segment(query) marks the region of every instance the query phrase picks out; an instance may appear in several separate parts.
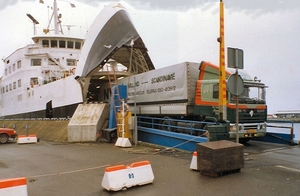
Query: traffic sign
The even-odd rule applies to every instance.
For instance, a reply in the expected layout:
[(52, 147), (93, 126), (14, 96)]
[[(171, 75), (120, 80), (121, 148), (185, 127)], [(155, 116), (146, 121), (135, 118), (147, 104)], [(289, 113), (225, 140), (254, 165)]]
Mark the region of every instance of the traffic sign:
[(244, 90), (244, 84), (243, 80), (240, 75), (239, 75), (235, 73), (236, 74), (232, 74), (229, 78), (227, 83), (227, 87), (230, 93), (232, 93), (234, 95), (238, 96), (242, 94)]

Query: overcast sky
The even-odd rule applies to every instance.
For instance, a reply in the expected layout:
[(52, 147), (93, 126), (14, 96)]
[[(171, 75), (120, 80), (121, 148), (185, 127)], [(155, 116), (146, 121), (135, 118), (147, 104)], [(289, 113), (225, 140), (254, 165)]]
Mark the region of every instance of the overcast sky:
[[(269, 87), (267, 91), (267, 98), (269, 113), (281, 110), (300, 110), (300, 94), (298, 90), (300, 82), (300, 57), (299, 53), (300, 49), (300, 0), (250, 0), (246, 1), (236, 0), (224, 0), (225, 14), (225, 46), (239, 48), (244, 50), (244, 68), (252, 77), (256, 76)], [(207, 61), (218, 64), (219, 55), (217, 38), (219, 34), (219, 0), (193, 0), (189, 1), (175, 0), (156, 0), (146, 1), (129, 0), (121, 2), (128, 10), (133, 22), (148, 48), (150, 56), (156, 68), (162, 67), (186, 61), (198, 62)], [(40, 4), (38, 0), (0, 0), (0, 23), (1, 27), (0, 36), (0, 58), (6, 57), (16, 49), (32, 42), (30, 38), (33, 34), (33, 25), (25, 13), (29, 13), (41, 23), (36, 28), (39, 34), (43, 28), (47, 28), (48, 14), (47, 4), (52, 6), (52, 0), (44, 0), (45, 4)], [(74, 1), (58, 0), (58, 5), (63, 16), (63, 25), (77, 25), (71, 27), (71, 31), (67, 31), (67, 26), (63, 26), (65, 34), (83, 37), (94, 19), (104, 6), (113, 1), (95, 0), (80, 0)], [(76, 8), (71, 8), (70, 3), (75, 4)], [(0, 69), (4, 69), (2, 63)]]

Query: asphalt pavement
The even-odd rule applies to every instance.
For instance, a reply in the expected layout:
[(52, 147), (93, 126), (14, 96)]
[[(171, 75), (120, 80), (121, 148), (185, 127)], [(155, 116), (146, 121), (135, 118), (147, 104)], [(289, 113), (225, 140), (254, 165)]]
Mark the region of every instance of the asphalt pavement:
[[(117, 147), (113, 144), (109, 143), (62, 143), (45, 141), (41, 141), (36, 144), (24, 144), (20, 145), (15, 142), (0, 145), (0, 179), (27, 177), (28, 196), (62, 196), (67, 195), (78, 196), (135, 195), (151, 196), (216, 195), (220, 196), (263, 195), (281, 196), (284, 195), (294, 196), (299, 195), (300, 187), (300, 151), (299, 146), (291, 146), (251, 141), (244, 148), (244, 166), (239, 173), (230, 174), (214, 178), (201, 175), (199, 171), (190, 170), (190, 165), (192, 158), (192, 152), (188, 152), (141, 143), (137, 147), (125, 148)], [(142, 186), (138, 186), (115, 192), (110, 192), (104, 189), (101, 185), (105, 168), (112, 165), (127, 164), (145, 160), (149, 160), (151, 164), (154, 176), (154, 183)]]

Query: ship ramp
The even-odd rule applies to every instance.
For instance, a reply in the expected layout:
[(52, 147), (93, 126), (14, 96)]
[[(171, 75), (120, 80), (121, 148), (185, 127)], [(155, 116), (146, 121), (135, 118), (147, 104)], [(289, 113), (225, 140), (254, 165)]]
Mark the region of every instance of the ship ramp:
[(68, 125), (68, 142), (88, 142), (95, 141), (97, 140), (97, 136), (100, 132), (105, 123), (108, 119), (109, 115), (109, 104), (107, 103), (82, 103), (84, 104), (79, 104)]

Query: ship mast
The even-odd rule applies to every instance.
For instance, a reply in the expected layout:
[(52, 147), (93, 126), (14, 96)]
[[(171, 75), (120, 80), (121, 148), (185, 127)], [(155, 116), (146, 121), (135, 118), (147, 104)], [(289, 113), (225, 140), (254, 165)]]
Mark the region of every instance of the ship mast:
[(54, 24), (54, 34), (59, 34), (59, 28), (60, 20), (58, 18), (58, 11), (57, 4), (56, 0), (54, 0), (53, 7)]
[(60, 19), (62, 16), (63, 15), (59, 14), (58, 13), (57, 1), (55, 0), (53, 2), (53, 12), (49, 21), (47, 29), (45, 29), (43, 30), (45, 34), (49, 33), (50, 30), (49, 29), (50, 25), (52, 21), (53, 18), (54, 28), (54, 34), (59, 34), (60, 31), (63, 35), (64, 34), (61, 26), (61, 22)]

